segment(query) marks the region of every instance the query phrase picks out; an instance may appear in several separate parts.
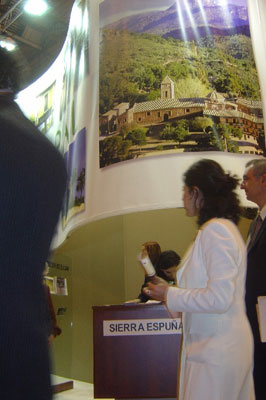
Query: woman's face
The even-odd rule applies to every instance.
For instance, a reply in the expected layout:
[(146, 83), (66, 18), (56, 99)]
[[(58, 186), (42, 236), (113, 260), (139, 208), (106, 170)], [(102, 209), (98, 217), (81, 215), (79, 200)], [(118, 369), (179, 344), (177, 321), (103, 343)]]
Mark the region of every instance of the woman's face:
[(196, 193), (192, 190), (189, 189), (188, 186), (184, 185), (183, 192), (183, 201), (184, 207), (186, 211), (186, 215), (190, 217), (192, 217), (197, 215), (196, 202)]

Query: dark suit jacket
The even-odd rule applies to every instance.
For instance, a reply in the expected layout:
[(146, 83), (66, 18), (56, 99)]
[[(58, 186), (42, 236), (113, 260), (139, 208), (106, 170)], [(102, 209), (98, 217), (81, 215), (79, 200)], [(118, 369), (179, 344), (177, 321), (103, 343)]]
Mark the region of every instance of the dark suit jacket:
[(46, 400), (51, 399), (51, 394), (49, 360), (45, 314), (46, 309), (45, 296), (42, 281), (42, 274), (49, 250), (51, 241), (58, 219), (65, 187), (66, 173), (63, 159), (55, 148), (33, 125), (22, 113), (17, 105), (12, 101), (0, 95), (0, 250), (0, 400)]
[(248, 252), (247, 278), (246, 279), (246, 301), (247, 315), (250, 322), (254, 338), (254, 368), (253, 372), (256, 398), (258, 400), (266, 400), (266, 388), (265, 384), (266, 370), (266, 343), (261, 343), (256, 309), (256, 305), (258, 296), (266, 296), (266, 219), (264, 219), (263, 223), (257, 235)]
[(247, 314), (254, 334), (255, 344), (260, 342), (258, 322), (257, 317), (256, 310), (257, 296), (266, 296), (266, 217), (248, 253), (247, 257), (248, 263), (247, 267), (246, 290), (246, 300)]

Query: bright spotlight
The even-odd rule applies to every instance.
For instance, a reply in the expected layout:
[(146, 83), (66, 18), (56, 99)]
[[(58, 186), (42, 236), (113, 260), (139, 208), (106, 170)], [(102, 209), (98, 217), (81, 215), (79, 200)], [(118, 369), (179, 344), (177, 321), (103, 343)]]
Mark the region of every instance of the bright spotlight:
[(25, 5), (24, 8), (25, 11), (30, 14), (39, 16), (43, 14), (47, 11), (48, 7), (48, 4), (43, 0), (28, 0)]
[(9, 38), (5, 38), (1, 36), (0, 39), (0, 47), (4, 48), (9, 51), (13, 51), (16, 47), (16, 46), (15, 42), (11, 39)]

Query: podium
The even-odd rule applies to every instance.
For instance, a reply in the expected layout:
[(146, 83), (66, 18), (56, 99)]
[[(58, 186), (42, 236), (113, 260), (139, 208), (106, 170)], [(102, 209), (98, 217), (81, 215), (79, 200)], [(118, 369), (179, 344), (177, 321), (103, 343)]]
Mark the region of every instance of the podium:
[(152, 304), (137, 304), (127, 303), (123, 305), (99, 306), (93, 306), (93, 325), (94, 377), (94, 398), (136, 399), (159, 398), (176, 398), (179, 350), (181, 338), (181, 323), (180, 318), (172, 319), (164, 305), (160, 303)]

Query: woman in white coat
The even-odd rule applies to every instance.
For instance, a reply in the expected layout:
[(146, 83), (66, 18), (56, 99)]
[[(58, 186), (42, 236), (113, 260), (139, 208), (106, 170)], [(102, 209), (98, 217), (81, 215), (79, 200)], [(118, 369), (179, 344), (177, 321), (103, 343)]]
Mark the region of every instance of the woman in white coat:
[(211, 160), (201, 160), (191, 166), (184, 176), (184, 193), (183, 200), (187, 215), (198, 217), (199, 230), (196, 239), (188, 251), (177, 274), (178, 287), (170, 287), (164, 283), (156, 284), (149, 283), (146, 291), (151, 298), (165, 302), (173, 317), (175, 312), (182, 312), (183, 328), (183, 342), (181, 356), (179, 384), (179, 400), (251, 400), (255, 398), (254, 393), (252, 373), (253, 344), (252, 335), (245, 311), (244, 294), (246, 267), (246, 255), (245, 246), (236, 225), (240, 215), (240, 209), (238, 199), (234, 191), (238, 183), (237, 179), (225, 173), (219, 164)]

